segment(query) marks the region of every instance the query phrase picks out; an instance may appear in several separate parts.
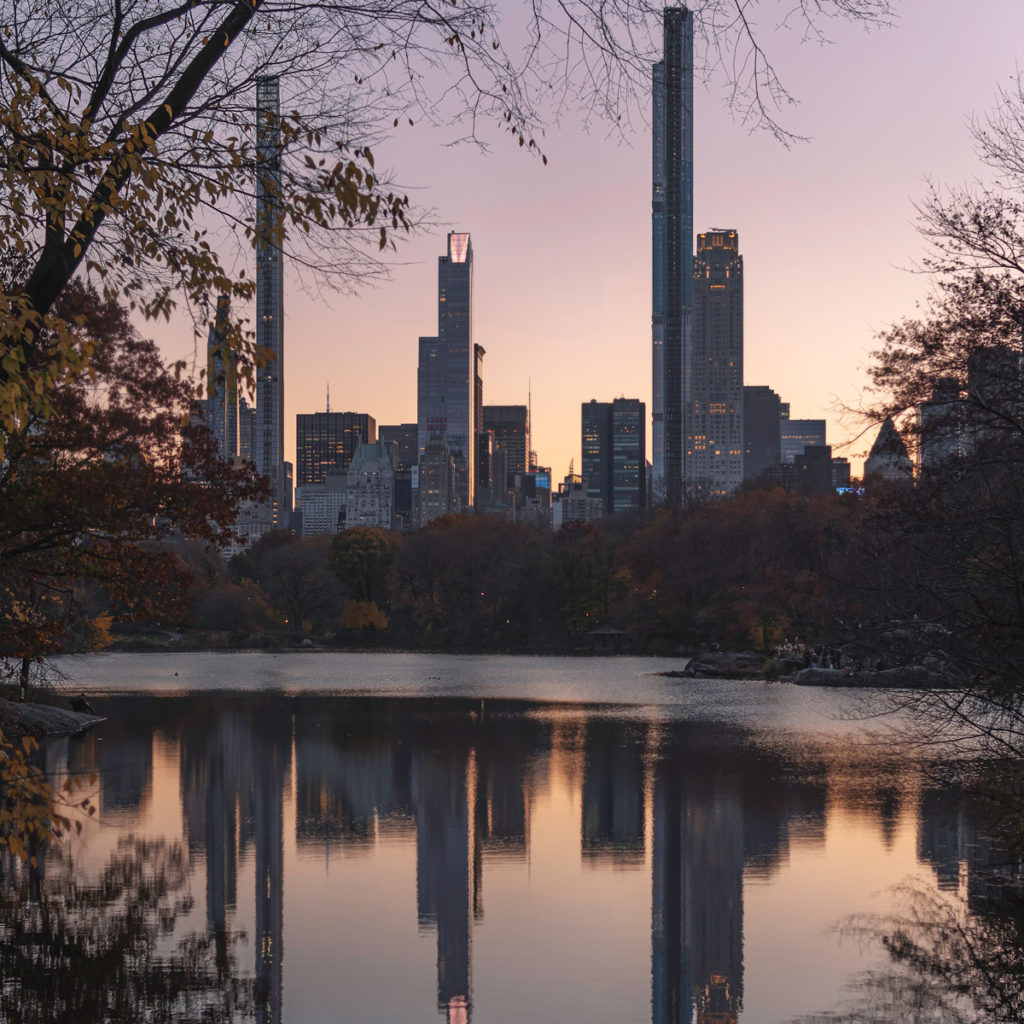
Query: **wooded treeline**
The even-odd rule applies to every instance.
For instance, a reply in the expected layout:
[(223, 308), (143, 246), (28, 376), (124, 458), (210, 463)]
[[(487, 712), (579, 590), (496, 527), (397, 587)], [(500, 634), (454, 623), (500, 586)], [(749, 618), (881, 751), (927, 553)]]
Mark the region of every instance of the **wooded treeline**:
[[(414, 533), (404, 535), (355, 527), (332, 538), (300, 539), (286, 533), (272, 534), (227, 563), (209, 548), (179, 543), (173, 549), (192, 579), (192, 596), (178, 615), (160, 618), (160, 625), (201, 633), (194, 642), (233, 645), (300, 642), (306, 638), (329, 644), (455, 650), (551, 652), (603, 647), (634, 652), (671, 653), (698, 649), (703, 644), (768, 650), (788, 638), (830, 643), (861, 621), (914, 615), (914, 597), (894, 604), (889, 588), (877, 586), (862, 562), (877, 555), (876, 517), (890, 514), (887, 495), (816, 497), (761, 490), (689, 509), (660, 509), (645, 519), (608, 519), (592, 526), (570, 526), (554, 533), (488, 516), (445, 517)], [(155, 623), (151, 616), (138, 632)]]

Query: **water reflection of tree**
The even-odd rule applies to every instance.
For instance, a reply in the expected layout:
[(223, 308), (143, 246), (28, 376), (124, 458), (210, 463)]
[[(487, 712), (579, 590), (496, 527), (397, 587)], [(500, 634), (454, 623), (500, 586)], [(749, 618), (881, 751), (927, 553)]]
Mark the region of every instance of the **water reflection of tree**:
[(955, 899), (916, 884), (900, 887), (894, 914), (851, 920), (842, 931), (885, 953), (889, 961), (882, 967), (861, 975), (852, 986), (851, 997), (844, 1009), (800, 1018), (798, 1024), (975, 1024), (1016, 1024), (1024, 1019), (1024, 895), (1019, 886), (1004, 888), (992, 877), (991, 896), (981, 904)]
[(98, 879), (85, 881), (77, 877), (71, 859), (58, 847), (49, 853), (41, 900), (29, 899), (29, 873), (15, 869), (0, 885), (0, 1020), (14, 1024), (97, 1021), (112, 1022), (226, 1022), (251, 1012), (252, 981), (240, 975), (231, 940), (218, 950), (216, 937), (201, 933), (178, 936), (178, 926), (194, 907), (187, 885), (191, 868), (182, 843), (128, 836), (121, 840)]

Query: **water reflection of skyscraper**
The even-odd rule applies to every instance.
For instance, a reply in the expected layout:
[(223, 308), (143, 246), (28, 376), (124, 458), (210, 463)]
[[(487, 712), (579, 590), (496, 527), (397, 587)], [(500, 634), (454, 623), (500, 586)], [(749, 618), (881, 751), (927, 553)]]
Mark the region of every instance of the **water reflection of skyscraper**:
[(212, 705), (200, 697), (190, 702), (189, 712), (179, 723), (182, 811), (191, 850), (201, 847), (205, 857), (207, 918), (219, 967), (227, 966), (228, 914), (235, 906), (238, 863), (251, 842), (255, 853), (255, 974), (258, 1019), (269, 1024), (280, 1024), (283, 998), (283, 906), (284, 892), (283, 829), (283, 797), (288, 781), (291, 740), (291, 716), (287, 701), (279, 697), (265, 697), (257, 701), (238, 699), (228, 707)]
[[(771, 875), (784, 862), (793, 829), (814, 840), (823, 837), (828, 774), (822, 764), (791, 765), (778, 756), (760, 753), (744, 730), (693, 723), (650, 724), (575, 709), (576, 729), (563, 728), (567, 711), (505, 702), (391, 700), (233, 695), (231, 701), (191, 697), (185, 712), (165, 700), (148, 721), (174, 722), (180, 745), (181, 799), (190, 846), (205, 853), (208, 921), (221, 958), (235, 898), (237, 864), (252, 843), (256, 862), (256, 966), (263, 1021), (280, 1020), (283, 988), (284, 800), (292, 757), (296, 774), (296, 843), (340, 852), (370, 852), (389, 824), (416, 836), (416, 902), (419, 925), (437, 931), (437, 1008), (450, 1020), (468, 1023), (472, 1015), (473, 928), (483, 913), (483, 876), (486, 857), (525, 857), (530, 837), (531, 805), (547, 787), (537, 782), (555, 770), (559, 787), (570, 786), (581, 813), (579, 842), (585, 863), (594, 868), (642, 868), (651, 836), (651, 1014), (654, 1022), (721, 1024), (739, 1019), (744, 991), (743, 935), (744, 883)], [(952, 840), (935, 822), (947, 800), (945, 795), (924, 800), (919, 855), (953, 872)], [(571, 745), (580, 774), (550, 767), (570, 762), (551, 756), (552, 742)], [(153, 730), (138, 720), (136, 738), (152, 744)], [(889, 797), (870, 811), (878, 821), (885, 821)]]
[(698, 723), (674, 723), (658, 728), (652, 736), (652, 1021), (656, 1024), (690, 1024), (696, 1014), (697, 1024), (730, 1024), (739, 1018), (743, 996), (743, 892), (745, 868), (751, 862), (758, 877), (773, 871), (784, 856), (792, 818), (824, 817), (825, 789), (823, 784), (794, 787), (785, 779), (785, 765), (757, 751), (741, 731), (718, 727), (710, 731)]
[(280, 1024), (283, 994), (283, 911), (284, 889), (283, 853), (283, 792), (287, 782), (291, 741), (290, 719), (276, 714), (274, 708), (264, 703), (256, 722), (262, 742), (255, 764), (253, 779), (253, 821), (256, 862), (256, 994), (258, 1019), (267, 1024)]
[(643, 723), (628, 723), (596, 717), (587, 722), (584, 744), (585, 764), (582, 792), (581, 842), (584, 859), (593, 862), (607, 859), (615, 866), (642, 866), (644, 858), (644, 761), (647, 729)]
[(951, 788), (927, 788), (920, 795), (920, 823), (918, 831), (918, 857), (922, 862), (930, 864), (935, 869), (939, 890), (963, 893), (972, 911), (983, 912), (991, 902), (999, 903), (1003, 896), (998, 847), (979, 831), (977, 811), (962, 791)]

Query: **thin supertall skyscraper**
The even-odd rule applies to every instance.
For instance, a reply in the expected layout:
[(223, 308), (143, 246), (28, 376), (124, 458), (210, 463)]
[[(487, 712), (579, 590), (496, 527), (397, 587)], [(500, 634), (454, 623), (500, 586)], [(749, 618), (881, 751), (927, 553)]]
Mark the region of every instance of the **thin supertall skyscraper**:
[(687, 499), (701, 500), (726, 496), (736, 490), (743, 481), (743, 259), (739, 253), (737, 231), (717, 229), (699, 235), (695, 262), (692, 343), (688, 398), (684, 404), (684, 459), (683, 492)]
[(448, 236), (446, 255), (438, 258), (438, 335), (419, 338), (418, 397), (418, 447), (421, 458), (433, 438), (443, 437), (455, 464), (455, 490), (460, 511), (467, 511), (474, 503), (478, 423), (476, 405), (479, 394), (482, 398), (482, 348), (478, 353), (473, 342), (472, 286), (473, 252), (469, 233), (450, 232)]
[(257, 260), (256, 296), (256, 342), (266, 364), (257, 368), (256, 409), (257, 418), (254, 459), (258, 472), (271, 482), (272, 495), (261, 516), (261, 528), (281, 528), (286, 526), (291, 504), (284, 473), (283, 293), (282, 245), (284, 228), (281, 211), (280, 116), (279, 82), (276, 77), (262, 77), (257, 80), (256, 256)]
[(652, 235), (652, 403), (653, 487), (655, 502), (679, 502), (682, 497), (685, 455), (683, 432), (683, 407), (689, 396), (691, 317), (693, 297), (693, 15), (684, 7), (671, 7), (664, 10), (664, 59), (653, 66)]

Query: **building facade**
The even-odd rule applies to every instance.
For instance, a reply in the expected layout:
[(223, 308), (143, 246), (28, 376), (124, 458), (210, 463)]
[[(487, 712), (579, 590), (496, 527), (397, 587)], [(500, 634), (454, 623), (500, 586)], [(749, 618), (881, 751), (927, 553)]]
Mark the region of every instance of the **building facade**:
[(681, 501), (684, 469), (683, 407), (689, 388), (691, 314), (693, 297), (693, 17), (685, 7), (668, 7), (663, 14), (664, 57), (653, 67), (652, 212), (652, 398), (653, 490), (656, 501)]
[(215, 319), (209, 330), (207, 348), (207, 373), (208, 395), (206, 402), (206, 421), (217, 443), (218, 453), (221, 458), (230, 459), (239, 454), (239, 410), (237, 354), (230, 346), (228, 337), (230, 309), (228, 295), (220, 295), (217, 302)]
[(334, 535), (344, 526), (347, 495), (347, 472), (338, 470), (327, 474), (322, 482), (297, 486), (295, 493), (299, 514), (297, 518), (301, 526), (301, 536)]
[(590, 498), (599, 499), (603, 514), (609, 515), (644, 509), (647, 503), (646, 422), (646, 405), (637, 399), (618, 398), (609, 403), (593, 401), (581, 405), (582, 477), (586, 482)]
[(610, 514), (612, 510), (612, 403), (592, 401), (581, 404), (581, 476), (585, 480), (589, 495), (599, 500), (604, 514)]
[[(492, 475), (492, 485), (496, 497), (501, 490), (513, 490), (515, 475), (525, 473), (529, 470), (529, 455), (531, 448), (530, 412), (528, 405), (484, 405), (481, 428), (493, 434), (494, 471)], [(503, 474), (498, 472), (499, 464), (504, 466)]]
[(738, 236), (736, 230), (713, 230), (699, 235), (694, 270), (691, 364), (684, 406), (684, 496), (698, 500), (722, 497), (733, 493), (743, 481), (743, 260), (738, 249)]
[(459, 511), (455, 485), (455, 464), (443, 435), (437, 434), (428, 440), (426, 447), (420, 456), (417, 475), (418, 482), (417, 495), (417, 525), (422, 528), (433, 519)]
[(395, 470), (388, 451), (381, 442), (361, 444), (356, 451), (347, 474), (345, 517), (345, 528), (360, 526), (389, 529), (393, 526)]
[(556, 531), (570, 524), (587, 525), (603, 517), (604, 509), (601, 499), (590, 494), (588, 482), (581, 475), (569, 474), (564, 478), (563, 482), (552, 496), (551, 511), (551, 527)]
[(256, 447), (257, 413), (256, 408), (248, 402), (244, 396), (240, 394), (238, 400), (238, 455), (254, 464), (256, 460)]
[(646, 404), (636, 399), (619, 398), (612, 401), (612, 436), (611, 513), (616, 514), (643, 510), (646, 506), (647, 489), (645, 452), (646, 448)]
[(386, 445), (395, 447), (390, 449), (393, 453), (393, 460), (397, 471), (411, 470), (418, 462), (418, 426), (415, 422), (390, 425), (382, 425), (377, 428), (377, 439)]
[(296, 484), (300, 487), (323, 483), (329, 473), (347, 470), (359, 446), (377, 442), (377, 430), (374, 418), (369, 414), (353, 412), (326, 412), (296, 415)]
[(284, 462), (284, 401), (283, 292), (281, 186), (281, 144), (279, 83), (276, 77), (257, 78), (256, 215), (256, 344), (268, 359), (256, 372), (256, 422), (254, 459), (258, 472), (270, 481), (271, 496), (263, 505), (262, 525), (267, 529), (286, 527), (286, 510), (291, 498), (285, 495)]
[(780, 456), (783, 463), (791, 465), (807, 446), (824, 446), (826, 442), (826, 421), (822, 419), (789, 419), (789, 403), (782, 403), (782, 414), (779, 422), (780, 440)]
[(482, 393), (482, 380), (476, 384), (481, 372), (483, 351), (473, 344), (473, 252), (469, 233), (452, 233), (448, 235), (446, 255), (439, 258), (438, 275), (438, 331), (436, 337), (421, 337), (419, 341), (418, 394), (418, 448), (421, 459), (434, 435), (443, 435), (455, 465), (455, 488), (460, 510), (471, 508), (475, 497), (476, 439), (478, 418), (476, 406), (477, 393)]
[(780, 430), (781, 414), (781, 402), (779, 397), (769, 386), (743, 386), (743, 425), (744, 447), (743, 478), (747, 480), (757, 479), (764, 471), (781, 462)]

